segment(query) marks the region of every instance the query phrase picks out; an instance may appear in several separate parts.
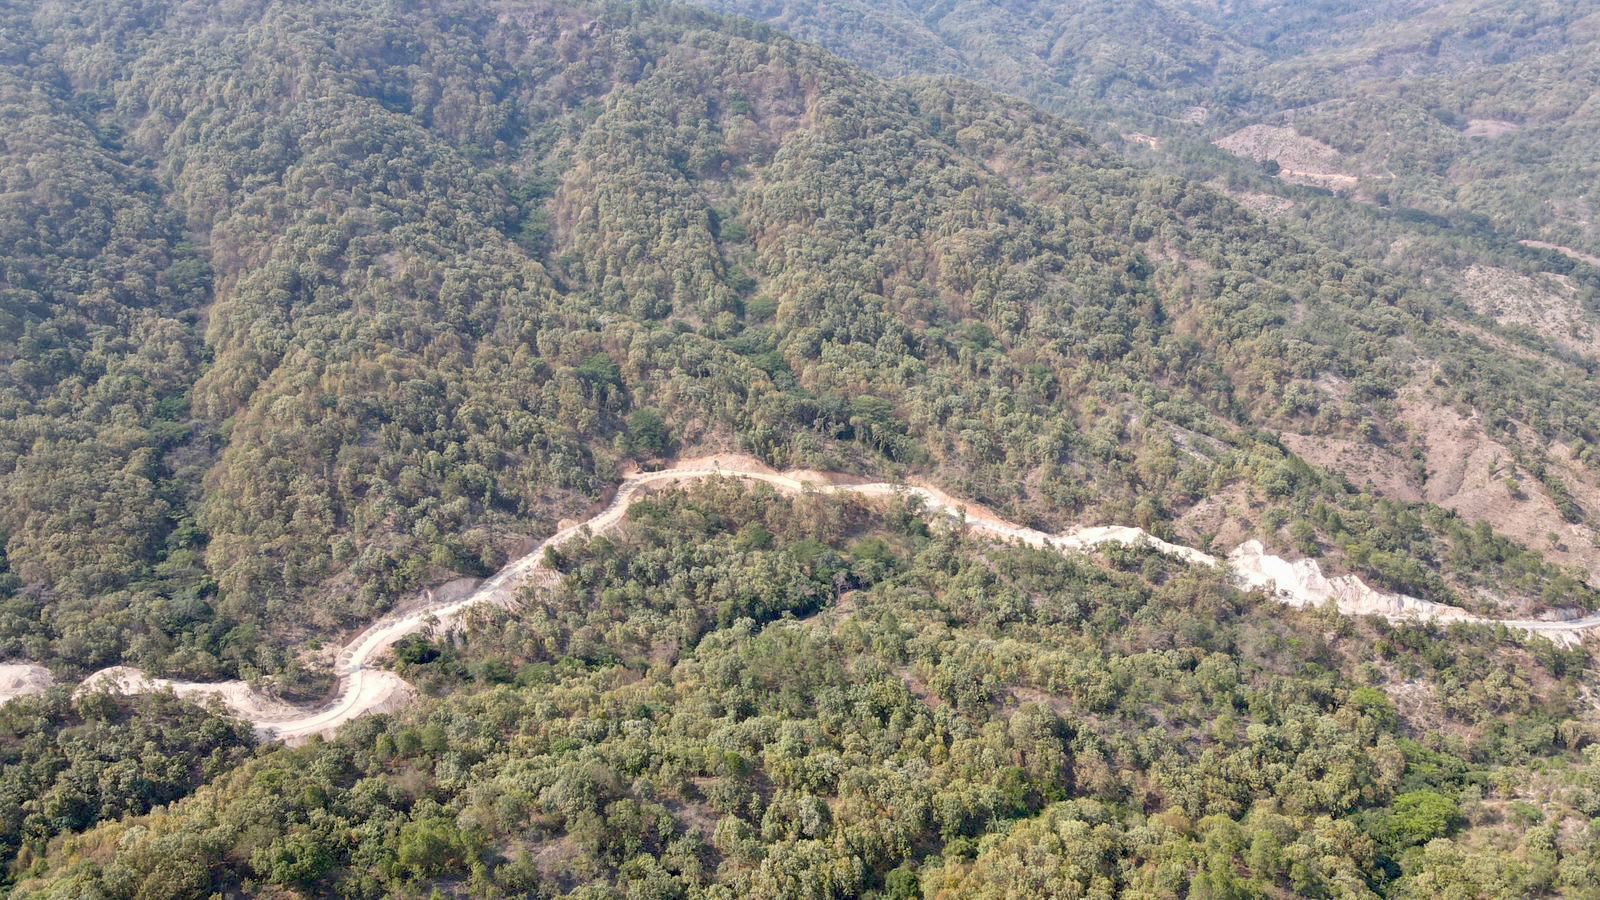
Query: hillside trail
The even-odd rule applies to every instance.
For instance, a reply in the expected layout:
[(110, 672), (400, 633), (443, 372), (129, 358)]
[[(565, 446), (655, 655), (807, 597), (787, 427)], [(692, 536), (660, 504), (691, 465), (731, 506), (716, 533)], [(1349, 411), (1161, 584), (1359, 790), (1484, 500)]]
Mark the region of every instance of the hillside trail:
[(1280, 602), (1297, 607), (1319, 607), (1330, 602), (1347, 615), (1379, 615), (1394, 621), (1432, 621), (1498, 624), (1571, 646), (1600, 624), (1600, 615), (1570, 620), (1498, 620), (1481, 617), (1455, 606), (1377, 591), (1353, 575), (1326, 577), (1315, 560), (1291, 561), (1266, 553), (1260, 541), (1246, 541), (1222, 560), (1200, 550), (1164, 541), (1139, 528), (1113, 525), (1086, 527), (1055, 535), (1010, 522), (982, 506), (954, 498), (935, 487), (919, 483), (863, 482), (840, 474), (810, 471), (777, 472), (747, 455), (727, 454), (680, 460), (669, 468), (628, 475), (607, 506), (584, 521), (559, 530), (460, 599), (431, 603), (431, 593), (407, 611), (380, 618), (354, 637), (337, 655), (334, 666), (339, 686), (334, 701), (314, 709), (295, 707), (260, 694), (243, 682), (190, 682), (151, 677), (134, 668), (121, 666), (94, 673), (78, 689), (102, 686), (128, 693), (166, 689), (192, 699), (214, 698), (253, 726), (262, 737), (294, 743), (331, 732), (360, 715), (396, 709), (410, 700), (415, 690), (397, 675), (372, 664), (403, 637), (432, 628), (448, 628), (469, 610), (489, 604), (510, 604), (521, 587), (538, 577), (553, 577), (544, 564), (546, 551), (583, 536), (599, 535), (615, 527), (644, 490), (722, 476), (760, 482), (786, 493), (852, 494), (877, 498), (904, 496), (918, 499), (928, 512), (960, 520), (973, 531), (1057, 552), (1082, 552), (1105, 544), (1144, 545), (1200, 566), (1230, 565), (1235, 583), (1243, 589), (1261, 589)]

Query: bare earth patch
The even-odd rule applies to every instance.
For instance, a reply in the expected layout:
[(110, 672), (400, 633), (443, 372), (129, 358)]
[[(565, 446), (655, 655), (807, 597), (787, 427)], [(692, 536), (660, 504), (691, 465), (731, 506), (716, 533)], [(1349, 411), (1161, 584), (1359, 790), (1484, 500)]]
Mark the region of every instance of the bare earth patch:
[(1534, 240), (1522, 240), (1518, 242), (1525, 246), (1556, 251), (1572, 259), (1600, 268), (1600, 257), (1589, 254), (1564, 246), (1547, 242)]
[[(1429, 502), (1448, 509), (1470, 522), (1487, 522), (1499, 533), (1544, 554), (1552, 563), (1579, 568), (1592, 579), (1600, 578), (1600, 552), (1593, 529), (1566, 521), (1542, 484), (1517, 465), (1511, 448), (1487, 432), (1479, 420), (1428, 400), (1420, 387), (1401, 390), (1398, 422), (1420, 444), (1424, 454), (1424, 478), (1417, 478), (1409, 454), (1347, 438), (1287, 433), (1279, 435), (1285, 447), (1308, 462), (1338, 474), (1387, 498), (1408, 502)], [(1575, 458), (1575, 449), (1560, 444), (1546, 445), (1530, 435), (1530, 439), (1547, 457), (1547, 465), (1557, 474), (1583, 509), (1600, 511), (1600, 484)], [(1190, 515), (1208, 504), (1203, 500)]]
[(49, 670), (40, 665), (29, 663), (0, 663), (0, 706), (14, 699), (43, 692), (53, 685), (54, 679)]
[(945, 706), (943, 699), (934, 694), (929, 685), (909, 666), (901, 666), (896, 671), (910, 693), (925, 705), (931, 709), (941, 708)]
[(1295, 207), (1295, 202), (1287, 198), (1265, 193), (1255, 192), (1237, 192), (1232, 195), (1234, 200), (1243, 206), (1263, 215), (1269, 216), (1280, 215), (1287, 212)]
[(178, 696), (199, 703), (215, 698), (235, 714), (250, 721), (265, 721), (277, 718), (289, 718), (301, 713), (300, 709), (254, 691), (247, 683), (240, 681), (206, 682), (188, 682), (152, 677), (135, 668), (123, 666), (116, 666), (101, 670), (88, 677), (81, 685), (80, 690), (91, 690), (102, 688), (125, 694), (141, 693), (170, 689)]
[(1547, 338), (1555, 345), (1570, 352), (1593, 356), (1600, 355), (1600, 330), (1581, 304), (1577, 291), (1568, 278), (1544, 272), (1535, 277), (1499, 267), (1472, 265), (1460, 277), (1460, 292), (1474, 310), (1503, 324), (1525, 327)]
[(1519, 131), (1523, 128), (1520, 124), (1504, 120), (1492, 119), (1469, 119), (1462, 133), (1468, 137), (1496, 138)]
[[(1403, 392), (1400, 421), (1424, 444), (1427, 476), (1423, 498), (1455, 512), (1467, 520), (1488, 522), (1500, 533), (1546, 554), (1552, 562), (1580, 567), (1593, 578), (1600, 578), (1600, 549), (1595, 546), (1595, 534), (1584, 525), (1567, 523), (1537, 480), (1517, 470), (1510, 449), (1485, 432), (1479, 420), (1431, 403), (1414, 391)], [(1600, 493), (1558, 452), (1550, 453), (1552, 463), (1579, 502), (1585, 509), (1599, 509)], [(1507, 479), (1515, 480), (1518, 490), (1514, 493)]]
[(1236, 156), (1260, 162), (1271, 160), (1280, 166), (1279, 175), (1285, 180), (1335, 189), (1356, 187), (1360, 178), (1345, 171), (1340, 151), (1322, 142), (1299, 134), (1289, 127), (1258, 124), (1246, 127), (1215, 142), (1216, 146)]
[(1327, 436), (1284, 433), (1279, 437), (1286, 448), (1308, 462), (1341, 475), (1353, 484), (1388, 498), (1408, 502), (1423, 500), (1422, 492), (1405, 461), (1393, 454), (1360, 440)]
[(1174, 523), (1176, 533), (1189, 542), (1207, 550), (1234, 546), (1248, 539), (1254, 531), (1254, 510), (1257, 506), (1246, 485), (1236, 484), (1216, 493), (1206, 496), (1194, 504)]

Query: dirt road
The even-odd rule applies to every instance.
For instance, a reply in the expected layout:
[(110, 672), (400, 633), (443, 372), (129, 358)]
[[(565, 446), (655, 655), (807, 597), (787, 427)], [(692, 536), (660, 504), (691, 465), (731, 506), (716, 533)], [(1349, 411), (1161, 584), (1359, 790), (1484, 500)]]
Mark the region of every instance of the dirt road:
[(842, 476), (811, 472), (776, 472), (747, 456), (729, 455), (683, 460), (669, 469), (632, 475), (623, 481), (609, 505), (582, 523), (561, 530), (507, 566), (464, 598), (422, 606), (375, 622), (346, 645), (335, 660), (340, 692), (331, 704), (312, 710), (299, 709), (262, 696), (241, 682), (200, 683), (151, 678), (128, 666), (105, 670), (86, 679), (83, 685), (108, 684), (118, 690), (139, 691), (169, 688), (189, 698), (215, 697), (257, 728), (264, 737), (294, 742), (334, 731), (354, 717), (401, 706), (413, 696), (412, 688), (395, 674), (372, 666), (398, 639), (431, 627), (449, 626), (470, 609), (486, 604), (510, 602), (518, 588), (543, 571), (545, 551), (586, 534), (600, 534), (616, 526), (643, 489), (721, 476), (764, 482), (783, 492), (851, 493), (871, 497), (916, 496), (930, 512), (962, 519), (970, 529), (1037, 547), (1075, 553), (1110, 543), (1148, 545), (1197, 565), (1229, 564), (1240, 587), (1263, 590), (1287, 605), (1302, 607), (1335, 603), (1344, 614), (1376, 614), (1395, 620), (1431, 620), (1499, 624), (1571, 645), (1600, 625), (1600, 615), (1571, 621), (1488, 620), (1456, 607), (1372, 589), (1355, 576), (1325, 577), (1314, 560), (1291, 561), (1267, 554), (1257, 540), (1244, 543), (1223, 560), (1201, 551), (1160, 540), (1135, 527), (1094, 526), (1054, 535), (1009, 522), (976, 505), (960, 501), (931, 486), (849, 482)]

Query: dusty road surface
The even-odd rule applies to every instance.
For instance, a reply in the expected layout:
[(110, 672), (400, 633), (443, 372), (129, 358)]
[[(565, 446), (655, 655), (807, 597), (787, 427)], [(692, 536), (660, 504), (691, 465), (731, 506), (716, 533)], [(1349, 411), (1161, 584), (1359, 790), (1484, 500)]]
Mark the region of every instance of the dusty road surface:
[(1303, 607), (1334, 603), (1341, 612), (1353, 615), (1375, 614), (1394, 620), (1428, 620), (1499, 624), (1571, 645), (1600, 625), (1600, 616), (1564, 621), (1489, 620), (1455, 607), (1373, 589), (1354, 576), (1325, 577), (1314, 560), (1289, 561), (1266, 553), (1258, 541), (1242, 543), (1225, 561), (1196, 549), (1165, 542), (1135, 527), (1093, 526), (1053, 535), (1004, 520), (991, 511), (950, 496), (932, 486), (857, 481), (838, 474), (813, 472), (777, 472), (748, 457), (731, 454), (683, 460), (668, 469), (631, 475), (623, 481), (609, 505), (585, 521), (559, 531), (463, 597), (443, 602), (425, 602), (409, 611), (380, 619), (349, 642), (335, 658), (339, 689), (335, 701), (317, 709), (300, 709), (263, 696), (242, 682), (200, 683), (151, 678), (128, 666), (105, 670), (85, 680), (84, 687), (103, 685), (126, 692), (166, 688), (195, 699), (215, 697), (268, 738), (295, 742), (334, 731), (357, 716), (400, 707), (414, 695), (412, 688), (394, 673), (373, 667), (376, 660), (400, 638), (432, 627), (449, 626), (469, 609), (485, 604), (509, 602), (521, 586), (543, 572), (545, 551), (581, 536), (600, 534), (617, 525), (644, 489), (716, 477), (732, 477), (766, 483), (781, 491), (917, 497), (928, 511), (962, 520), (971, 530), (1061, 552), (1080, 552), (1108, 543), (1147, 545), (1196, 565), (1229, 565), (1240, 588), (1261, 589), (1288, 605)]

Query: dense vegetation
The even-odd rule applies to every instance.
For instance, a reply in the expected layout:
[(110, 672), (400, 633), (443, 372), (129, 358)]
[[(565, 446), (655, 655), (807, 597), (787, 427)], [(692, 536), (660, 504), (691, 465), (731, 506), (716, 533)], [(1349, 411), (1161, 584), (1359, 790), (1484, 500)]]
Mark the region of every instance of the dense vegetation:
[[(1271, 35), (1250, 3), (1234, 27), (1158, 3), (950, 10), (963, 41), (921, 26), (898, 74), (968, 75), (1104, 124), (1136, 106), (1163, 118), (1250, 81), (1230, 109), (1132, 164), (1054, 114), (944, 76), (887, 82), (761, 26), (677, 7), (581, 0), (0, 1), (0, 660), (38, 659), (68, 678), (120, 661), (187, 678), (243, 677), (306, 700), (326, 693), (317, 649), (428, 584), (491, 571), (527, 541), (602, 500), (624, 465), (706, 448), (739, 448), (772, 464), (922, 478), (1042, 527), (1117, 521), (1220, 551), (1250, 535), (1394, 589), (1482, 609), (1600, 608), (1591, 570), (1550, 561), (1593, 531), (1596, 359), (1473, 308), (1450, 277), (1481, 262), (1554, 282), (1593, 308), (1600, 272), (1518, 236), (1585, 245), (1563, 211), (1498, 212), (1528, 171), (1559, 188), (1584, 174), (1578, 111), (1552, 105), (1551, 164), (1450, 194), (1439, 177), (1460, 154), (1399, 167), (1386, 199), (1289, 185), (1208, 145), (1228, 127), (1329, 98), (1333, 21), (1399, 32), (1392, 9), (1308, 3)], [(1584, 653), (1485, 629), (1400, 628), (1287, 610), (1144, 551), (1067, 559), (934, 530), (912, 506), (880, 508), (715, 485), (635, 506), (624, 533), (552, 555), (563, 580), (465, 632), (403, 642), (394, 664), (432, 698), (305, 748), (254, 748), (245, 728), (166, 697), (132, 701), (60, 690), (0, 710), (0, 860), (23, 896), (271, 895), (980, 896), (1582, 895), (1600, 877), (1600, 780)], [(1291, 435), (1382, 454), (1424, 481), (1429, 459), (1405, 420), (1420, 415), (1470, 419), (1504, 444), (1494, 478), (1554, 506), (1562, 530), (1513, 540), (1491, 515), (1468, 517), (1317, 466), (1291, 451)], [(1054, 31), (1055, 89), (1030, 91), (1026, 53), (985, 74), (969, 61)], [(1506, 65), (1558, 65), (1531, 46), (1583, 46), (1558, 10), (1537, 15)], [(1294, 213), (1267, 219), (1234, 201), (1261, 191), (1292, 198)], [(897, 5), (821, 18), (900, 29)], [(1429, 91), (1447, 91), (1470, 54), (1443, 53)]]
[(0, 862), (25, 870), (50, 838), (171, 802), (248, 758), (254, 740), (247, 726), (210, 714), (165, 694), (128, 700), (105, 692), (90, 692), (71, 699), (63, 689), (44, 696), (19, 699), (0, 707)]
[(1573, 720), (1580, 653), (1520, 650), (1489, 631), (1400, 628), (1294, 611), (1231, 591), (1216, 576), (1142, 552), (1114, 551), (1101, 560), (989, 544), (928, 523), (909, 503), (879, 509), (714, 483), (635, 505), (625, 531), (561, 554), (562, 581), (456, 639), (415, 640), (400, 651), (402, 672), (448, 700), (354, 724), (331, 743), (267, 751), (173, 808), (69, 838), (18, 896), (187, 896), (228, 889), (366, 897), (427, 895), (636, 897), (1049, 896), (1523, 896), (1593, 888), (1600, 842), (1587, 817), (1600, 813), (1600, 760), (1592, 756), (1594, 726)]
[[(1588, 381), (1436, 325), (1445, 301), (1424, 287), (1273, 228), (1209, 189), (1132, 169), (1062, 122), (955, 82), (883, 84), (814, 50), (691, 12), (534, 3), (500, 14), (448, 2), (413, 9), (350, 0), (325, 4), (8, 5), (6, 255), (0, 526), (8, 571), (0, 651), (79, 670), (122, 660), (193, 677), (274, 675), (285, 692), (317, 690), (287, 647), (370, 618), (407, 591), (454, 573), (486, 573), (521, 536), (545, 530), (598, 494), (622, 458), (731, 442), (779, 465), (927, 472), (954, 490), (1050, 525), (1081, 519), (1129, 521), (1166, 532), (1195, 501), (1240, 482), (1261, 486), (1260, 505), (1294, 504), (1265, 527), (1356, 549), (1344, 563), (1384, 583), (1475, 604), (1486, 578), (1511, 599), (1593, 606), (1590, 592), (1512, 545), (1462, 558), (1450, 519), (1419, 510), (1369, 517), (1373, 500), (1299, 466), (1257, 429), (1281, 427), (1399, 441), (1388, 402), (1413, 370), (1440, 367), (1427, 389), (1492, 418), (1585, 445), (1600, 431)], [(195, 45), (196, 21), (215, 39)]]
[(1600, 256), (1594, 185), (1600, 181), (1600, 153), (1593, 138), (1600, 121), (1592, 99), (1600, 88), (1600, 34), (1592, 5), (1575, 0), (1513, 5), (1493, 0), (1266, 2), (1015, 0), (1006, 3), (914, 0), (699, 0), (706, 7), (761, 19), (887, 74), (947, 74), (965, 76), (1117, 133), (1141, 129), (1171, 143), (1158, 158), (1191, 173), (1228, 171), (1219, 159), (1196, 159), (1197, 146), (1256, 123), (1287, 126), (1338, 151), (1340, 190), (1453, 220), (1458, 228), (1490, 223), (1514, 237), (1541, 239)]

